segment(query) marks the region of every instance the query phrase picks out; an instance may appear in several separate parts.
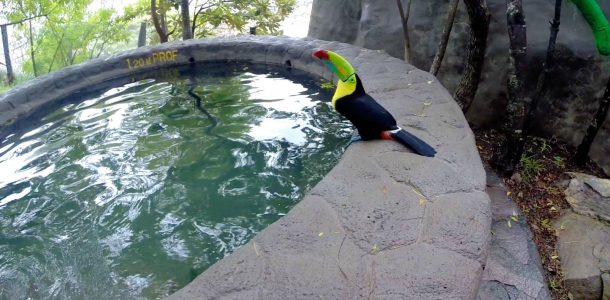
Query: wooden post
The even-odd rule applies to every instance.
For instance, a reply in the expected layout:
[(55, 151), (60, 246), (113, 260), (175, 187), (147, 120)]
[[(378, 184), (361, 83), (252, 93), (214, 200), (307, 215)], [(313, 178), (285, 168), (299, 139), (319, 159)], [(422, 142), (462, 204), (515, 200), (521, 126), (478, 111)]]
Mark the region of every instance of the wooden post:
[(5, 62), (7, 71), (7, 80), (10, 85), (14, 82), (14, 75), (13, 71), (12, 66), (9, 49), (8, 36), (7, 29), (7, 25), (1, 25), (0, 27), (1, 31), (3, 47), (4, 51)]
[(141, 25), (138, 40), (138, 47), (142, 47), (146, 45), (146, 29), (147, 27), (146, 22), (142, 22)]

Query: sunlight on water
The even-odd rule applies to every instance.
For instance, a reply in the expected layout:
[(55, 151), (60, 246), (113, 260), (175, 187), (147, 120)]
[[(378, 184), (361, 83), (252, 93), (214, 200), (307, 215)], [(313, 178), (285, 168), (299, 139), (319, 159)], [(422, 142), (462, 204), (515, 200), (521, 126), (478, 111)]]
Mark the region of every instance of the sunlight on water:
[(0, 298), (71, 298), (104, 299), (159, 298), (170, 294), (183, 286), (215, 262), (245, 243), (260, 231), (283, 215), (336, 164), (350, 136), (351, 127), (328, 105), (329, 93), (319, 91), (314, 80), (279, 70), (243, 65), (203, 65), (195, 72), (182, 70), (182, 77), (145, 79), (69, 99), (38, 121), (0, 139)]

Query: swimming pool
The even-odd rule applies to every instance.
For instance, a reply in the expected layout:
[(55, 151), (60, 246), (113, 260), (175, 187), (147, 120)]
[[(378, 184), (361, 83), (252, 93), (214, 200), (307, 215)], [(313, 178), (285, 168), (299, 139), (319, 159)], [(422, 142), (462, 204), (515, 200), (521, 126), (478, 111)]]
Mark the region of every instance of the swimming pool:
[(335, 165), (349, 139), (352, 127), (334, 112), (327, 101), (331, 95), (318, 87), (319, 82), (298, 71), (244, 64), (200, 64), (139, 75), (94, 91), (86, 91), (62, 101), (62, 105), (19, 124), (18, 130), (0, 134), (0, 227), (0, 289), (1, 295), (40, 298), (98, 298), (161, 297), (179, 289), (212, 264), (241, 245), (284, 214)]

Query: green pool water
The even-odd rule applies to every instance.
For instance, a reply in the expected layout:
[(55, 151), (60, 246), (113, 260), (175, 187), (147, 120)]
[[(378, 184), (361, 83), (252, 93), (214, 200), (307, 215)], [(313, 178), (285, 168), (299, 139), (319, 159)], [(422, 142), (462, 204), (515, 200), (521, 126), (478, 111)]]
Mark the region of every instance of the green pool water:
[(149, 74), (130, 79), (135, 81), (65, 99), (62, 104), (0, 136), (0, 299), (49, 298), (100, 299), (161, 298), (181, 288), (214, 263), (248, 241), (257, 233), (289, 211), (338, 161), (350, 137), (351, 127), (329, 105), (330, 92), (318, 89), (319, 82), (296, 72), (249, 65), (208, 64)]

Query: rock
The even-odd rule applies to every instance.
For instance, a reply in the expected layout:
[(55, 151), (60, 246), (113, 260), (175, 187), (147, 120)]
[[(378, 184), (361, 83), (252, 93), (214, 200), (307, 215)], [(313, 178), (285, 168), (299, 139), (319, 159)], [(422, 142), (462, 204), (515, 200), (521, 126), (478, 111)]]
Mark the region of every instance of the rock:
[(597, 178), (590, 175), (579, 173), (569, 173), (573, 178), (570, 182), (568, 187), (565, 191), (566, 199), (572, 208), (576, 213), (601, 219), (606, 221), (610, 221), (610, 197), (603, 195), (609, 195), (610, 191), (610, 180)]
[(610, 229), (604, 224), (596, 220), (568, 211), (565, 215), (554, 223), (554, 227), (557, 233), (558, 238), (557, 247), (559, 256), (565, 276), (565, 286), (571, 293), (574, 299), (600, 299), (602, 296), (602, 280), (600, 268), (604, 268), (608, 265), (609, 253), (606, 249), (610, 249)]
[(515, 172), (511, 177), (511, 181), (512, 180), (516, 183), (521, 183), (522, 179), (522, 177), (520, 173)]
[[(478, 293), (478, 299), (482, 300), (493, 299), (529, 299), (544, 300), (551, 299), (546, 284), (539, 256), (530, 231), (523, 215), (515, 203), (507, 195), (506, 188), (499, 177), (491, 171), (487, 169), (487, 192), (490, 197), (492, 208), (492, 233), (491, 250), (486, 262)], [(512, 220), (509, 227), (507, 220)], [(515, 215), (518, 221), (514, 221)]]
[(604, 273), (610, 273), (610, 245), (606, 240), (595, 245), (593, 249), (593, 254), (599, 261), (598, 266), (601, 272)]
[(558, 188), (562, 190), (564, 190), (568, 188), (570, 180), (566, 179), (564, 180), (560, 180), (554, 183), (553, 185)]
[[(534, 126), (537, 134), (555, 136), (575, 146), (582, 140), (588, 121), (593, 118), (604, 89), (607, 78), (604, 72), (608, 60), (597, 53), (591, 30), (580, 13), (572, 3), (566, 2), (562, 7), (561, 32), (558, 36), (555, 54), (557, 63), (549, 76), (552, 80), (540, 104)], [(395, 0), (314, 0), (308, 35), (315, 38), (345, 42), (376, 50), (382, 50), (395, 57), (402, 59), (404, 51), (401, 23)], [(506, 21), (506, 0), (486, 0), (491, 15), (485, 62), (476, 98), (467, 114), (469, 122), (478, 126), (498, 125), (506, 100), (506, 90), (508, 54), (508, 41)], [(412, 53), (412, 64), (423, 70), (429, 70), (441, 35), (449, 0), (430, 0), (426, 1), (412, 1), (409, 24)], [(528, 68), (525, 72), (526, 91), (534, 91), (547, 48), (549, 33), (548, 23), (553, 18), (554, 1), (544, 0), (530, 0), (522, 2), (527, 21), (527, 32)], [(461, 78), (470, 30), (464, 4), (460, 3), (459, 8), (438, 79), (451, 91), (455, 91)], [(610, 173), (610, 123), (606, 121), (592, 147), (590, 156)], [(597, 1), (606, 14), (610, 16), (610, 1)]]
[(582, 173), (570, 172), (568, 174), (574, 178), (578, 178), (579, 180), (583, 181), (603, 197), (608, 198), (610, 197), (610, 179), (604, 179), (598, 178), (594, 176)]

